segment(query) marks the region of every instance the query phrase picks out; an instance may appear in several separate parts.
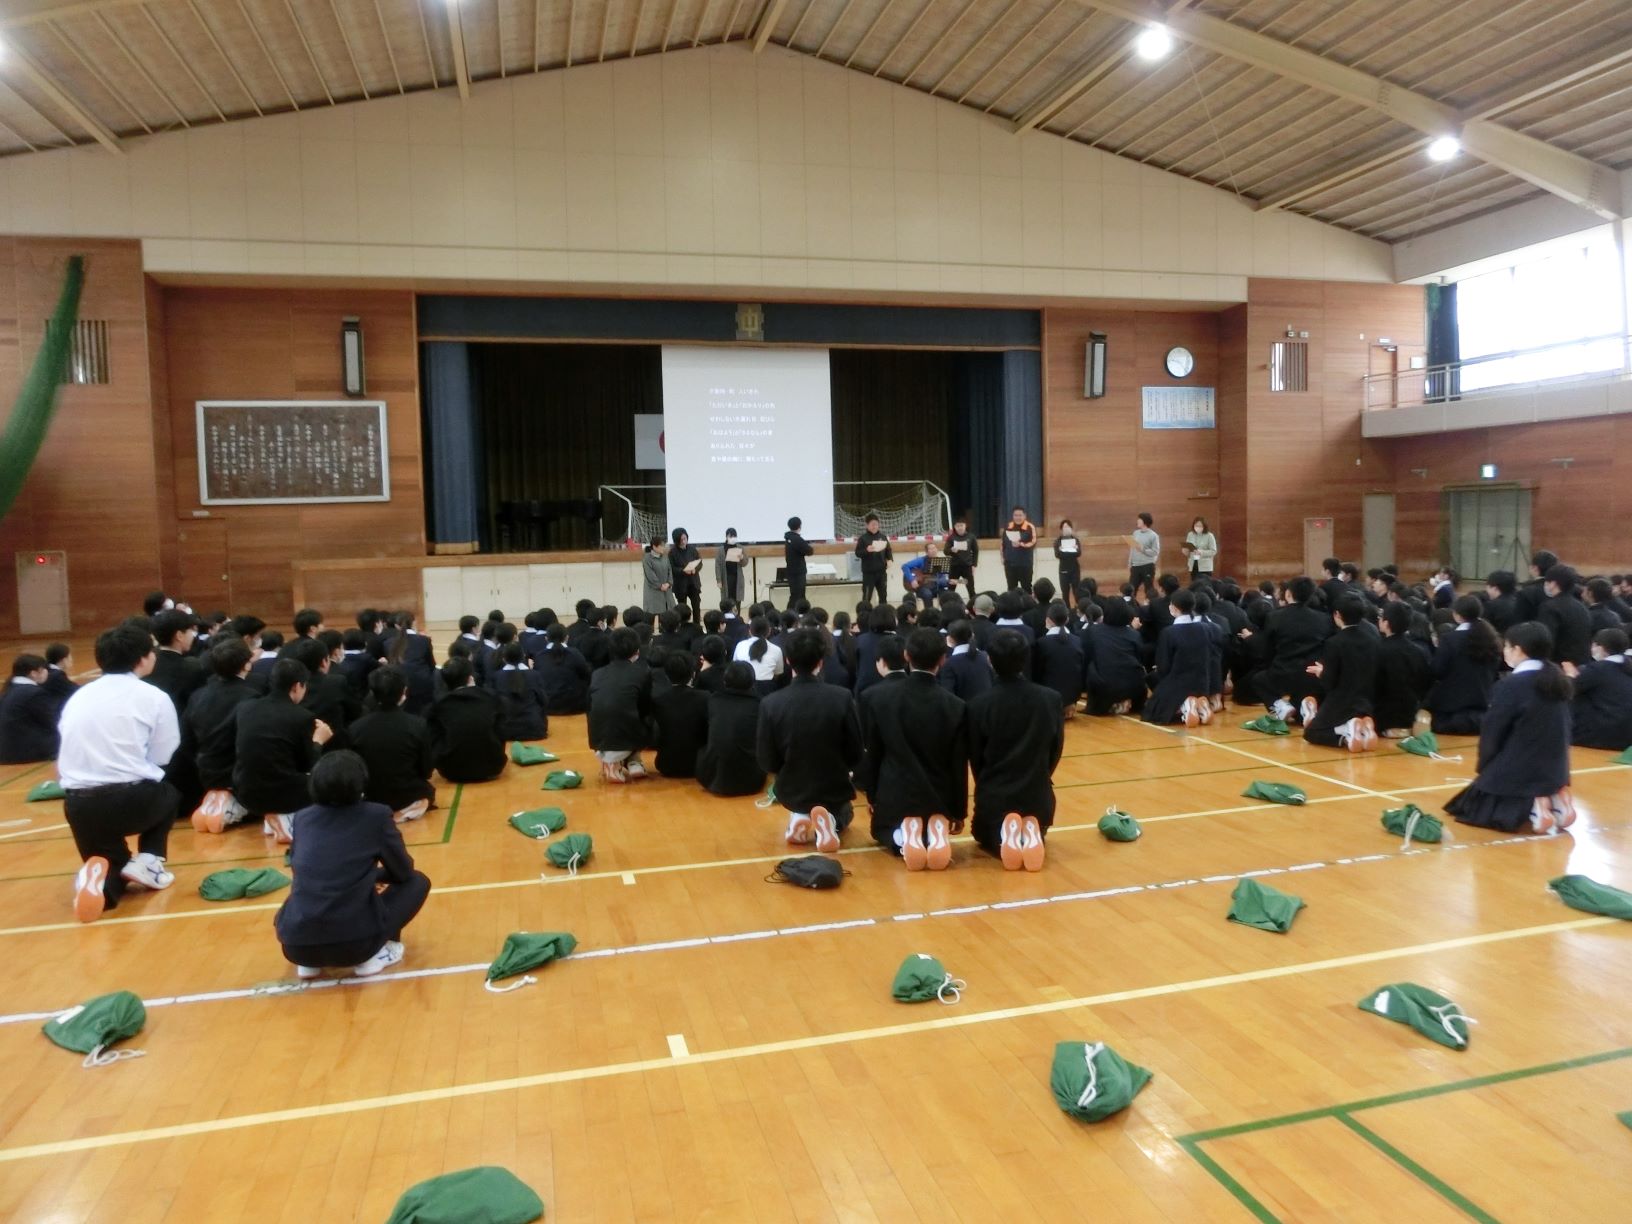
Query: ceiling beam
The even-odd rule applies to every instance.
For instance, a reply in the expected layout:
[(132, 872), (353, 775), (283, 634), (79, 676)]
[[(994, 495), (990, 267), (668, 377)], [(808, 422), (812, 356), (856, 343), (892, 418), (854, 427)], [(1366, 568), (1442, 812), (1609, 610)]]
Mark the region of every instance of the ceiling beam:
[(1018, 134), (1039, 126), (1054, 118), (1084, 93), (1126, 62), (1131, 54), (1123, 37), (1119, 34), (1103, 42), (1090, 54), (1064, 75), (1056, 85), (1018, 116), (1014, 122), (1014, 131)]
[(756, 55), (761, 52), (770, 39), (786, 5), (787, 0), (770, 0), (753, 35), (752, 50)]
[[(461, 4), (450, 2), (445, 5), (450, 40), (451, 54), (461, 101), (468, 101), (470, 94), (470, 78), (461, 18)], [(604, 51), (604, 28), (603, 30), (603, 53)]]
[(1455, 134), (1469, 154), (1605, 217), (1620, 218), (1623, 206), (1620, 177), (1616, 171), (1546, 142), (1477, 117), (1465, 117), (1450, 105), (1373, 75), (1206, 14), (1134, 0), (1088, 0), (1092, 7), (1137, 24), (1164, 23), (1175, 36), (1214, 52), (1263, 68), (1284, 78), (1368, 108), (1432, 137)]
[(54, 105), (92, 138), (113, 153), (123, 153), (124, 149), (116, 135), (90, 112), (88, 108), (65, 90), (31, 55), (16, 44), (15, 40), (9, 40), (3, 63), (8, 66), (15, 64), (25, 78)]

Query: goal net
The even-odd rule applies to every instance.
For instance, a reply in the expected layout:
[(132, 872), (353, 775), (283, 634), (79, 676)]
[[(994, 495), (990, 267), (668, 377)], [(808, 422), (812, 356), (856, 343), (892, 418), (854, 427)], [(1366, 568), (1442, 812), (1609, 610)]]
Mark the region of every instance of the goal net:
[[(834, 531), (836, 539), (854, 538), (864, 531), (867, 514), (878, 513), (883, 533), (896, 537), (944, 534), (952, 527), (951, 501), (946, 492), (930, 481), (864, 482), (840, 482), (835, 484)], [(657, 485), (600, 487), (603, 504), (602, 546), (611, 550), (668, 536), (665, 487)]]

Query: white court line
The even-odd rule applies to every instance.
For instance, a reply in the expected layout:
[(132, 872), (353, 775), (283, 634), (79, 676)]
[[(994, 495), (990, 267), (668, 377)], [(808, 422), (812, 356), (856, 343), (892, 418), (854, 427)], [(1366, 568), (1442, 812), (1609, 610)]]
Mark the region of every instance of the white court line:
[(622, 880), (625, 885), (635, 885), (637, 881), (634, 871), (622, 871)]
[(0, 828), (15, 828), (33, 824), (32, 818), (21, 818), (0, 822)]
[[(0, 840), (6, 840), (16, 838), (68, 828), (67, 823), (56, 825), (26, 829), (15, 832), (0, 834)], [(22, 823), (30, 823), (28, 820)]]
[[(1479, 843), (1442, 844), (1436, 851), (1424, 848), (1373, 853), (1282, 867), (1270, 867), (1197, 878), (1192, 877), (1030, 898), (963, 905), (934, 910), (803, 925), (575, 951), (561, 960), (587, 960), (876, 926), (887, 923), (960, 916), (1179, 889), (1284, 874), (1423, 856), (1442, 851), (1510, 845), (1544, 840), (1528, 833)], [(487, 971), (488, 961), (460, 965), (400, 971), (371, 977), (326, 978), (305, 982), (283, 979), (250, 987), (142, 1000), (150, 1008), (297, 993), (347, 986), (368, 986), (426, 978)], [(0, 1015), (0, 1026), (50, 1019), (66, 1008), (52, 1010)]]
[(683, 1034), (669, 1034), (666, 1039), (671, 1058), (680, 1059), (690, 1058), (690, 1053)]

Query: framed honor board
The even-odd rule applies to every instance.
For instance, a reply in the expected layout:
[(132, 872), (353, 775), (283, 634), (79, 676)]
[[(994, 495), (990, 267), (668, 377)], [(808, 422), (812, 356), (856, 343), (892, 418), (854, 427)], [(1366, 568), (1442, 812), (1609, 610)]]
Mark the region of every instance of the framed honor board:
[(196, 402), (200, 500), (202, 505), (315, 503), (386, 501), (390, 500), (386, 403), (366, 400), (216, 401)]

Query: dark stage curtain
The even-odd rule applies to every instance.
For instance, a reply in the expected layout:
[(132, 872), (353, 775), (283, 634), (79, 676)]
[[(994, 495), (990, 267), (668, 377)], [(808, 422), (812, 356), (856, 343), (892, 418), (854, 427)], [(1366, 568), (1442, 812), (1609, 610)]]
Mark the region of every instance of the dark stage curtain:
[[(922, 351), (833, 349), (830, 354), (834, 481), (928, 480), (946, 489), (951, 478), (951, 436), (954, 430), (957, 400), (954, 368), (960, 354)], [(839, 501), (866, 500), (861, 490), (838, 490)]]
[(481, 460), (480, 427), (477, 416), (478, 397), (470, 366), (468, 345), (462, 342), (439, 341), (422, 344), (424, 467), (428, 536), (433, 543), (447, 545), (472, 545), (482, 541), (480, 506)]
[(1026, 505), (1035, 520), (1042, 510), (1041, 354), (1033, 350), (963, 353), (956, 357), (957, 417), (951, 451), (954, 513), (971, 512), (973, 529), (981, 536), (994, 536), (1014, 504)]

